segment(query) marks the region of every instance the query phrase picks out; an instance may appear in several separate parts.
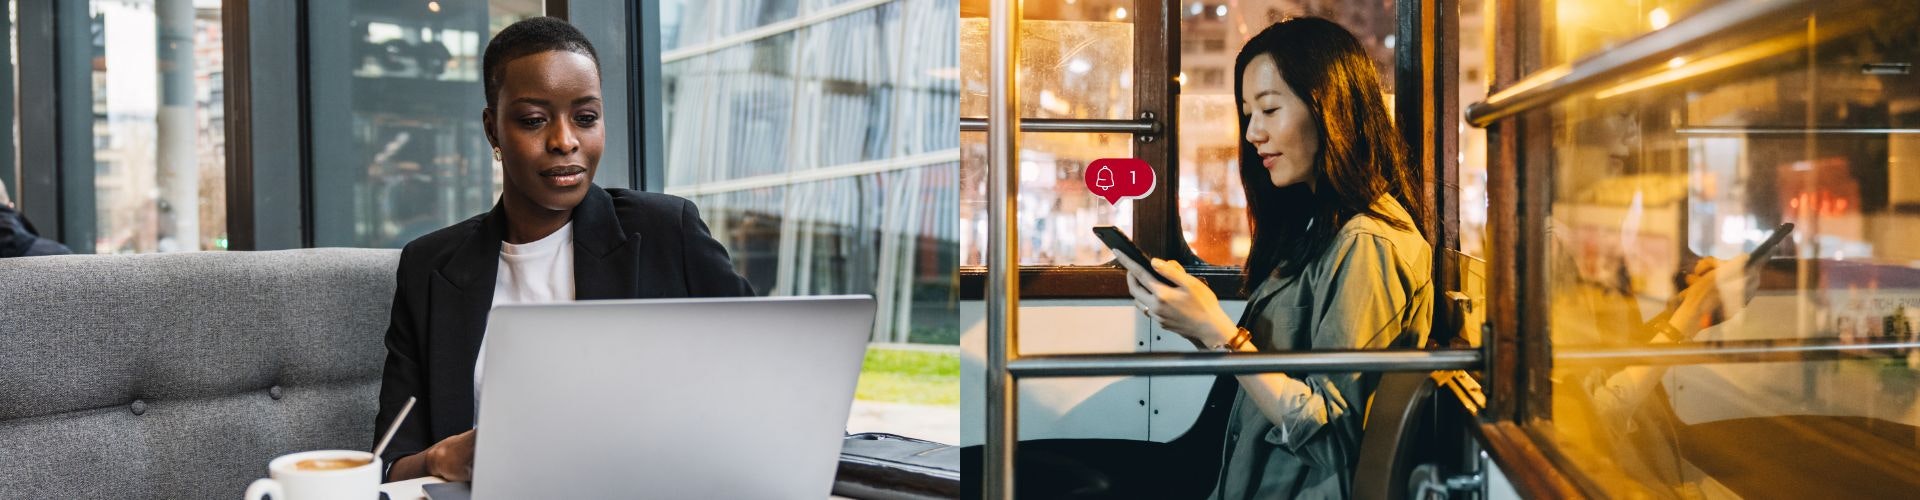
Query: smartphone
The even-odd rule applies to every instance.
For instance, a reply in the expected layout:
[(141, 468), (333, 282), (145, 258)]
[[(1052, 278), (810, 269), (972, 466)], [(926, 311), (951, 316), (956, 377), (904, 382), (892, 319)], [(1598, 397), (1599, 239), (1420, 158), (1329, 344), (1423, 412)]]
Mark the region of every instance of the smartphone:
[(1746, 265), (1746, 271), (1751, 272), (1758, 269), (1764, 265), (1778, 245), (1787, 238), (1795, 227), (1793, 223), (1782, 223), (1763, 242), (1750, 253)]
[(1144, 267), (1146, 271), (1161, 283), (1170, 286), (1178, 286), (1174, 282), (1155, 271), (1149, 258), (1120, 230), (1112, 226), (1096, 226), (1092, 230), (1107, 246), (1120, 254)]

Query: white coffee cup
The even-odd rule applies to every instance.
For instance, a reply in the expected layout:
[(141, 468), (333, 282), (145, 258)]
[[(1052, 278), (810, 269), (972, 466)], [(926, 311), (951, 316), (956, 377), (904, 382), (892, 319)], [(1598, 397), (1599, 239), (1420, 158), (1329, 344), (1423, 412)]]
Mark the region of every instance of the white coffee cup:
[[(248, 500), (260, 500), (263, 495), (271, 495), (274, 500), (366, 500), (378, 497), (381, 480), (382, 462), (366, 451), (344, 450), (321, 450), (289, 454), (273, 459), (268, 466), (270, 478), (257, 479), (247, 489), (245, 495)], [(300, 469), (297, 464), (309, 460), (363, 460), (368, 462), (354, 467), (320, 470)]]

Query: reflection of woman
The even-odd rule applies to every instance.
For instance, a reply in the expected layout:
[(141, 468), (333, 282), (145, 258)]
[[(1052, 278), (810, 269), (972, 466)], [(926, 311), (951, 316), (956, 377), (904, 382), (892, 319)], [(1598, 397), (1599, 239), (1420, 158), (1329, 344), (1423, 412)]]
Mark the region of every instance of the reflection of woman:
[[(1385, 109), (1375, 68), (1359, 41), (1346, 29), (1322, 18), (1297, 18), (1272, 25), (1248, 41), (1235, 63), (1241, 111), (1240, 169), (1254, 240), (1247, 265), (1248, 307), (1237, 327), (1205, 285), (1174, 263), (1157, 259), (1150, 265), (1179, 284), (1165, 287), (1148, 276), (1140, 265), (1122, 258), (1136, 302), (1162, 326), (1210, 349), (1251, 352), (1320, 349), (1360, 349), (1420, 346), (1431, 325), (1431, 250), (1417, 227), (1427, 210), (1419, 193), (1424, 173), (1407, 165)], [(1376, 375), (1269, 373), (1237, 376), (1241, 387), (1228, 423), (1223, 462), (1213, 498), (1348, 497), (1367, 403), (1378, 379)]]
[[(1555, 376), (1556, 425), (1588, 427), (1594, 432), (1567, 437), (1572, 447), (1592, 447), (1596, 456), (1607, 458), (1606, 466), (1593, 467), (1592, 472), (1620, 483), (1677, 490), (1697, 488), (1682, 462), (1678, 430), (1682, 426), (1662, 382), (1668, 371), (1664, 365), (1632, 365), (1621, 367), (1568, 370)], [(1572, 323), (1590, 324), (1612, 335), (1600, 338), (1599, 345), (1622, 346), (1695, 342), (1707, 334), (1709, 327), (1742, 310), (1758, 281), (1746, 273), (1745, 256), (1726, 261), (1708, 257), (1700, 260), (1684, 278), (1684, 287), (1669, 300), (1664, 313), (1635, 328), (1586, 306), (1555, 304), (1555, 326)], [(1554, 275), (1556, 292), (1563, 295), (1582, 286), (1564, 272)], [(1554, 244), (1554, 254), (1562, 254), (1562, 244)], [(1631, 300), (1614, 296), (1625, 303), (1631, 310)], [(1633, 332), (1627, 336), (1616, 335), (1623, 331)]]
[(667, 195), (597, 187), (591, 182), (605, 143), (598, 57), (586, 37), (564, 21), (544, 17), (525, 20), (503, 29), (489, 44), (482, 59), (486, 105), (481, 118), (503, 173), (501, 198), (491, 211), (416, 239), (405, 247), (400, 259), (376, 429), (384, 430), (410, 396), (419, 400), (383, 455), (390, 481), (432, 475), (454, 480), (466, 480), (471, 472), (480, 355), (489, 308), (500, 304), (622, 298), (735, 296), (751, 294), (748, 284), (735, 273), (727, 253), (710, 235), (691, 202)]

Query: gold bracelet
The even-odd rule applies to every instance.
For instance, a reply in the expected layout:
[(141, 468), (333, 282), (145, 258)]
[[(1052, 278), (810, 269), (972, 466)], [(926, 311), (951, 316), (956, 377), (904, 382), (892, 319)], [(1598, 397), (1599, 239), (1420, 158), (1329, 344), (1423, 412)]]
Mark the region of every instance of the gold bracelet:
[(1237, 352), (1251, 337), (1251, 333), (1246, 327), (1237, 327), (1236, 334), (1226, 343), (1220, 347), (1226, 348), (1227, 350)]

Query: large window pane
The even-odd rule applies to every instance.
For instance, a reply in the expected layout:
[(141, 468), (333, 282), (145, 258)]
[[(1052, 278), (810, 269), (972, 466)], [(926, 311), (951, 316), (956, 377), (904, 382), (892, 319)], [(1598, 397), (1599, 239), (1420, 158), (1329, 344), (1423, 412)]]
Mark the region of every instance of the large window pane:
[[(1593, 0), (1570, 0), (1541, 3), (1550, 7), (1536, 10), (1534, 14), (1547, 26), (1553, 27), (1551, 38), (1545, 41), (1540, 62), (1548, 66), (1576, 61), (1669, 25), (1702, 10), (1728, 2), (1724, 0), (1650, 0), (1633, 1)], [(1530, 71), (1539, 68), (1523, 68)]]
[(1180, 218), (1184, 237), (1200, 260), (1217, 265), (1242, 265), (1252, 244), (1246, 217), (1246, 201), (1237, 168), (1240, 135), (1234, 69), (1237, 55), (1248, 39), (1275, 22), (1291, 17), (1311, 15), (1331, 19), (1352, 31), (1366, 48), (1374, 62), (1390, 107), (1392, 102), (1396, 7), (1394, 1), (1300, 3), (1292, 0), (1248, 0), (1218, 3), (1187, 0), (1181, 4), (1181, 53), (1179, 111)]
[[(1547, 268), (1553, 365), (1550, 433), (1575, 468), (1611, 496), (1631, 496), (1650, 489), (1664, 496), (1870, 498), (1911, 494), (1920, 457), (1919, 349), (1914, 318), (1920, 310), (1920, 221), (1913, 189), (1920, 171), (1920, 79), (1910, 68), (1920, 56), (1920, 7), (1901, 3), (1843, 17), (1809, 19), (1739, 46), (1701, 46), (1664, 64), (1521, 117), (1544, 148), (1522, 152), (1525, 175), (1551, 175)], [(1677, 344), (1711, 350), (1754, 344), (1780, 353), (1803, 346), (1855, 346), (1842, 360), (1725, 364), (1646, 353)], [(1751, 267), (1739, 263), (1782, 222), (1794, 224), (1790, 239)], [(1703, 257), (1721, 262), (1713, 274), (1699, 274)], [(1601, 30), (1562, 25), (1560, 32)]]
[[(853, 432), (884, 431), (950, 443), (958, 440), (958, 324), (955, 280), (958, 194), (956, 4), (953, 0), (895, 0), (847, 11), (824, 1), (793, 0), (786, 2), (668, 2), (662, 6), (664, 46), (684, 48), (662, 54), (666, 192), (696, 201), (707, 223), (757, 292), (768, 295), (873, 294), (880, 305), (849, 428)], [(727, 5), (797, 8), (800, 12), (778, 30), (733, 38), (712, 19)]]
[(779, 185), (693, 196), (712, 232), (731, 250), (734, 262), (757, 290), (783, 295), (876, 294), (887, 314), (874, 324), (874, 342), (957, 344), (957, 318), (951, 309), (955, 218), (952, 181), (956, 165), (950, 162), (918, 168), (812, 182)]
[(666, 180), (669, 191), (682, 187), (780, 173), (810, 162), (796, 162), (791, 144), (796, 88), (794, 70), (796, 33), (785, 33), (668, 64), (663, 72), (664, 98), (667, 107), (665, 136)]
[(677, 49), (705, 46), (725, 37), (774, 23), (794, 20), (799, 14), (800, 0), (663, 0), (660, 5), (662, 47), (667, 53)]
[(92, 88), (97, 232), (93, 247), (98, 254), (226, 249), (224, 90), (221, 14), (218, 1), (168, 0), (137, 2), (95, 0), (89, 3), (94, 45)]
[[(1123, 200), (1116, 206), (1088, 191), (1082, 178), (1085, 167), (1097, 159), (1133, 157), (1131, 134), (1024, 133), (1020, 134), (1020, 163), (1016, 212), (1018, 253), (1021, 265), (1063, 266), (1074, 265), (1099, 265), (1113, 259), (1108, 249), (1090, 234), (1093, 226), (1112, 225), (1132, 234), (1133, 200)], [(985, 164), (988, 153), (985, 132), (962, 132), (960, 216), (966, 228), (960, 234), (961, 266), (982, 266), (986, 263), (988, 185)]]
[(807, 28), (798, 49), (799, 62), (795, 67), (799, 82), (799, 94), (810, 98), (796, 100), (796, 143), (801, 154), (812, 157), (813, 166), (838, 165), (894, 157), (893, 125), (897, 63), (903, 60), (900, 50), (901, 28), (898, 3), (884, 5), (839, 17)]
[(907, 9), (901, 14), (908, 29), (903, 29), (899, 53), (912, 55), (901, 59), (898, 86), (901, 96), (898, 106), (898, 146), (900, 153), (908, 155), (951, 150), (958, 147), (960, 109), (955, 104), (960, 98), (960, 56), (954, 45), (959, 37), (958, 4), (950, 0), (926, 3), (924, 8)]
[(491, 209), (500, 191), (500, 166), (492, 160), (480, 118), (485, 105), (480, 77), (481, 55), (491, 34), (520, 19), (541, 15), (541, 0), (450, 0), (424, 4), (357, 0), (350, 2), (313, 2), (308, 4), (311, 93), (312, 111), (314, 233), (317, 246), (350, 246), (399, 247), (417, 237)]
[[(1103, 119), (1132, 119), (1133, 25), (1127, 21), (1053, 21), (1028, 18), (1022, 22), (1020, 70), (1017, 75), (1019, 110), (1023, 118)], [(986, 18), (961, 18), (961, 53), (963, 94), (961, 101), (961, 116), (986, 117), (991, 104), (988, 99), (989, 71), (989, 26)]]
[[(1133, 119), (1133, 1), (1085, 0), (1075, 3), (1027, 2), (1021, 28), (1021, 57), (1017, 76), (1019, 113), (1025, 118), (1070, 119)], [(1021, 133), (1018, 208), (1019, 264), (1040, 266), (1099, 265), (1112, 259), (1102, 244), (1090, 234), (1092, 225), (1114, 225), (1131, 230), (1133, 201), (1112, 204), (1087, 192), (1081, 176), (1086, 166), (1099, 158), (1133, 158), (1131, 134)], [(983, 266), (986, 241), (987, 156), (985, 132), (961, 133), (961, 213), (961, 266)], [(961, 116), (980, 118), (988, 115), (989, 53), (988, 2), (969, 0), (962, 5), (960, 24)]]

